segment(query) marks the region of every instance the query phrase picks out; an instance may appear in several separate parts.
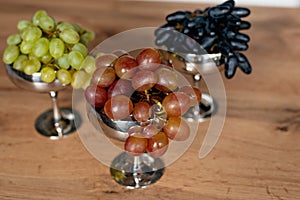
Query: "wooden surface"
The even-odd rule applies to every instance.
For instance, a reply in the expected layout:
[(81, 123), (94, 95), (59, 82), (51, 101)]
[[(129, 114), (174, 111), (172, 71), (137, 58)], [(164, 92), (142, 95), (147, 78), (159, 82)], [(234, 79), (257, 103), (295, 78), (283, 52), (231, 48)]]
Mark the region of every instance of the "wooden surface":
[[(109, 169), (97, 160), (86, 150), (77, 133), (63, 140), (51, 141), (37, 134), (34, 128), (34, 121), (39, 114), (51, 107), (49, 96), (19, 90), (7, 77), (2, 62), (0, 69), (0, 200), (26, 199), (31, 200), (64, 200), (147, 199), (199, 199), (208, 200), (213, 199), (254, 200), (293, 200), (300, 199), (300, 38), (300, 9), (260, 8), (252, 8), (251, 16), (247, 18), (253, 25), (250, 31), (251, 41), (247, 55), (253, 66), (253, 72), (249, 77), (239, 72), (232, 80), (224, 80), (227, 96), (227, 117), (220, 139), (211, 153), (203, 159), (198, 159), (198, 153), (209, 122), (202, 123), (197, 138), (185, 154), (173, 164), (167, 167), (165, 174), (160, 181), (144, 190), (127, 190), (113, 182), (109, 174)], [(5, 40), (8, 35), (16, 32), (16, 23), (22, 19), (29, 19), (37, 9), (46, 9), (50, 14), (63, 21), (78, 22), (96, 32), (97, 36), (90, 48), (110, 36), (119, 32), (138, 27), (163, 25), (166, 14), (181, 9), (193, 10), (205, 6), (200, 4), (173, 4), (120, 2), (93, 0), (34, 1), (30, 0), (0, 0), (0, 47), (2, 55), (5, 46)], [(66, 90), (59, 94), (60, 106), (71, 106), (71, 90)]]

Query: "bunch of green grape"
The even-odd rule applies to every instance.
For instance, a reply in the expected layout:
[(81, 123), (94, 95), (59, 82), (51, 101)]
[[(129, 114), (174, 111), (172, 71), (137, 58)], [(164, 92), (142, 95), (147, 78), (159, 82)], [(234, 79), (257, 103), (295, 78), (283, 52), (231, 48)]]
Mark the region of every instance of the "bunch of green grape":
[(10, 35), (7, 39), (7, 46), (3, 55), (3, 63), (10, 65), (14, 69), (29, 75), (39, 72), (42, 81), (50, 83), (57, 79), (64, 85), (70, 84), (75, 88), (84, 88), (84, 84), (88, 81), (95, 67), (93, 67), (93, 57), (88, 56), (88, 43), (94, 39), (95, 35), (93, 31), (87, 29), (83, 29), (80, 25), (63, 22), (56, 22), (54, 18), (48, 15), (46, 11), (42, 10), (38, 10), (34, 14), (31, 20), (20, 20), (17, 25), (18, 33)]

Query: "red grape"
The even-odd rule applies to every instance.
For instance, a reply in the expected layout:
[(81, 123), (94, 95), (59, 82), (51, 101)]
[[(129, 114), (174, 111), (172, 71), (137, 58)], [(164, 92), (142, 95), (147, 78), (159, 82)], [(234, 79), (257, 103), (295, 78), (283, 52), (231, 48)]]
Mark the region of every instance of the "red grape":
[(169, 140), (167, 136), (164, 132), (160, 132), (158, 133), (152, 137), (148, 139), (148, 144), (147, 151), (149, 155), (155, 158), (157, 158), (161, 156), (166, 152), (168, 148)]
[(122, 94), (127, 96), (131, 96), (131, 95), (134, 91), (134, 90), (131, 85), (131, 82), (128, 80), (122, 79), (118, 79), (114, 81), (109, 88), (108, 87), (107, 94), (108, 98), (112, 98), (110, 97)]
[(136, 125), (131, 127), (128, 129), (128, 134), (129, 136), (133, 136), (142, 137), (143, 127), (139, 126), (140, 125)]
[(101, 87), (107, 87), (111, 85), (114, 81), (116, 77), (114, 69), (111, 67), (101, 67), (97, 69), (96, 70), (93, 74), (92, 81), (93, 84), (96, 84)]
[(104, 106), (104, 111), (107, 116), (112, 119), (116, 120), (120, 120), (125, 118), (129, 116), (133, 109), (133, 104), (129, 97), (128, 97), (124, 95), (116, 95), (107, 100)]
[(97, 68), (102, 67), (107, 67), (112, 66), (110, 65), (114, 62), (113, 61), (117, 59), (117, 56), (113, 54), (103, 54), (96, 58), (96, 66)]
[(98, 108), (103, 107), (107, 99), (107, 93), (105, 89), (96, 85), (91, 85), (87, 87), (85, 91), (85, 97), (88, 103)]
[(142, 133), (143, 137), (147, 138), (151, 138), (152, 137), (161, 131), (157, 128), (157, 126), (150, 124), (146, 126), (143, 128), (143, 129)]
[(146, 138), (131, 136), (129, 136), (126, 140), (124, 146), (125, 151), (130, 155), (133, 156), (137, 156), (145, 152), (147, 148), (148, 144), (148, 140)]
[(174, 72), (172, 68), (162, 67), (161, 67), (154, 72), (158, 75), (158, 80), (156, 86), (155, 84), (155, 88), (164, 92), (169, 92), (175, 90), (178, 86), (178, 79), (176, 73)]
[(143, 50), (137, 55), (136, 59), (140, 69), (145, 70), (154, 70), (158, 68), (161, 61), (161, 59), (160, 55), (158, 51), (152, 48), (147, 48)]
[(141, 70), (134, 75), (132, 79), (132, 84), (133, 88), (137, 91), (143, 91), (151, 89), (157, 82), (158, 79), (157, 74), (154, 73), (154, 72), (147, 70)]
[(119, 77), (124, 79), (128, 79), (132, 78), (132, 77), (135, 73), (137, 69), (138, 64), (135, 59), (130, 56), (125, 55), (117, 59), (114, 65), (115, 71), (118, 76)]
[(183, 141), (187, 139), (190, 135), (190, 130), (189, 126), (186, 121), (182, 119), (179, 117), (170, 117), (167, 122), (167, 124), (163, 127), (163, 131), (166, 133), (169, 138), (178, 141)]
[(135, 104), (133, 110), (133, 117), (134, 117), (136, 121), (141, 122), (145, 122), (150, 118), (151, 114), (151, 105), (150, 107), (149, 103), (145, 102), (139, 102)]
[(199, 103), (200, 103), (201, 99), (201, 91), (197, 88), (190, 86), (184, 86), (180, 88), (179, 91), (186, 93), (190, 98), (190, 102), (191, 104), (189, 105), (194, 106)]
[(178, 117), (182, 115), (189, 109), (190, 105), (190, 97), (186, 94), (182, 92), (174, 92), (172, 93), (171, 93), (163, 99), (162, 105), (168, 116), (169, 117)]

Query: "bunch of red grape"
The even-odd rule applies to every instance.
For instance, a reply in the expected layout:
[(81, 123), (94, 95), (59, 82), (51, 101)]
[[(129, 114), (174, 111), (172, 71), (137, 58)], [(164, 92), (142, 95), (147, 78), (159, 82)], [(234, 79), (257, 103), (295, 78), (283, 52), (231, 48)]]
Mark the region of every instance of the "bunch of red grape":
[(186, 140), (190, 134), (190, 129), (188, 123), (180, 117), (187, 112), (192, 107), (199, 103), (201, 99), (201, 91), (197, 88), (187, 85), (182, 84), (176, 72), (172, 66), (162, 64), (166, 62), (162, 57), (159, 50), (152, 48), (146, 48), (139, 51), (135, 57), (127, 54), (118, 57), (111, 54), (102, 55), (96, 58), (96, 69), (91, 80), (90, 84), (85, 91), (85, 97), (88, 103), (94, 107), (97, 112), (104, 112), (106, 116), (115, 121), (124, 120), (135, 121), (136, 125), (130, 127), (127, 131), (129, 135), (125, 142), (124, 147), (125, 151), (130, 155), (135, 156), (146, 152), (154, 157), (160, 157), (168, 150), (169, 140), (182, 141)]

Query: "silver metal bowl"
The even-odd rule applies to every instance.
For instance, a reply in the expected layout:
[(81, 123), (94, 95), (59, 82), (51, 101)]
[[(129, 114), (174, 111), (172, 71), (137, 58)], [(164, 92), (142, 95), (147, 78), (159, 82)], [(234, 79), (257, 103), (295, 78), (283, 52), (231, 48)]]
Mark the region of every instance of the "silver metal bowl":
[(5, 67), (8, 75), (11, 81), (19, 88), (35, 92), (45, 93), (49, 93), (51, 91), (58, 91), (64, 89), (66, 86), (60, 83), (58, 79), (55, 79), (53, 82), (49, 83), (43, 82), (41, 79), (41, 73), (35, 73), (31, 75), (28, 75), (20, 71), (13, 69), (11, 65), (6, 64)]

